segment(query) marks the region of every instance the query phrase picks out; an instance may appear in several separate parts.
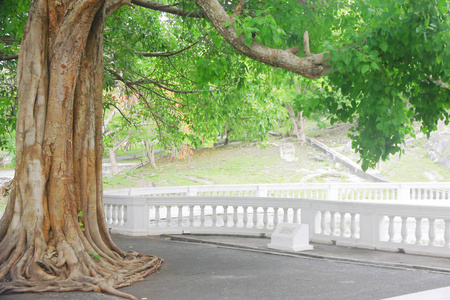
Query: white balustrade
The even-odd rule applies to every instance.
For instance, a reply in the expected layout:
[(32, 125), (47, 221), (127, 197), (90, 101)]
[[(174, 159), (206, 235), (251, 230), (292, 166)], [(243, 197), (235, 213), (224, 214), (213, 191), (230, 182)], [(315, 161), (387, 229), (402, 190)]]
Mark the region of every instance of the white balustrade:
[(287, 198), (300, 198), (330, 200), (349, 200), (353, 201), (364, 200), (384, 200), (397, 201), (420, 200), (450, 200), (450, 183), (443, 182), (441, 183), (429, 182), (431, 183), (334, 183), (330, 184), (324, 183), (317, 183), (307, 184), (303, 183), (287, 184), (264, 184), (242, 185), (213, 185), (191, 186), (169, 187), (158, 187), (114, 190), (105, 191), (105, 195), (143, 196), (154, 197), (210, 196), (223, 197), (264, 197)]
[[(395, 189), (387, 184), (381, 184), (366, 184), (356, 187), (349, 184), (324, 184), (302, 189), (297, 185), (281, 185), (278, 190), (275, 185), (254, 185), (252, 190), (247, 186), (216, 186), (209, 196), (197, 196), (208, 191), (203, 187), (178, 187), (172, 192), (164, 193), (160, 190), (150, 196), (148, 190), (141, 190), (144, 196), (138, 196), (136, 191), (111, 195), (105, 192), (104, 207), (106, 223), (112, 232), (136, 236), (189, 233), (263, 235), (270, 236), (277, 224), (281, 222), (309, 224), (310, 238), (312, 242), (391, 251), (403, 251), (409, 253), (450, 257), (450, 202), (448, 198), (449, 184), (397, 184)], [(300, 196), (307, 195), (315, 198), (307, 199)], [(175, 193), (183, 196), (167, 196)], [(274, 193), (285, 197), (274, 197)], [(335, 199), (326, 199), (331, 196)]]

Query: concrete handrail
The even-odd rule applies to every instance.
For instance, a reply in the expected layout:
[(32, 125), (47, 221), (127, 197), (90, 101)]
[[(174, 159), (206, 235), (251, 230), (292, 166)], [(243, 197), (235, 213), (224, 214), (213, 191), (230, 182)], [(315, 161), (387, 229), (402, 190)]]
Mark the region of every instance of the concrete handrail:
[(439, 256), (450, 257), (450, 202), (438, 200), (395, 201), (389, 200), (370, 201), (366, 200), (334, 200), (276, 197), (240, 196), (187, 196), (169, 197), (105, 195), (104, 201), (107, 223), (113, 232), (129, 235), (148, 235), (192, 233), (263, 235), (269, 236), (280, 222), (309, 224), (311, 241), (319, 243), (333, 243), (347, 246)]
[(450, 200), (450, 183), (445, 182), (439, 183), (429, 182), (431, 183), (318, 183), (268, 184), (228, 185), (211, 185), (143, 188), (111, 190), (105, 191), (105, 195), (153, 196), (161, 197), (168, 196), (228, 196), (269, 197), (277, 197), (308, 198), (328, 200), (399, 200), (403, 201), (414, 200)]

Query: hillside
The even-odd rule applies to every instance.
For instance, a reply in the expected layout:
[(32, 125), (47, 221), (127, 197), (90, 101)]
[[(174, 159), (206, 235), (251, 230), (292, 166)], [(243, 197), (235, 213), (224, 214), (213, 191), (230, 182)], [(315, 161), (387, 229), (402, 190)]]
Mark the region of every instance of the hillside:
[[(133, 187), (213, 184), (279, 183), (312, 182), (356, 182), (365, 181), (347, 170), (342, 164), (333, 162), (324, 154), (306, 144), (300, 144), (293, 138), (281, 138), (271, 137), (269, 141), (258, 143), (234, 143), (213, 149), (203, 149), (195, 151), (193, 155), (187, 159), (173, 161), (164, 156), (157, 161), (158, 169), (153, 169), (148, 166), (105, 179), (105, 189)], [(396, 182), (407, 181), (450, 181), (450, 171), (428, 158), (427, 139), (422, 137), (417, 140), (412, 140), (407, 143), (405, 155), (392, 157), (389, 161), (381, 163), (374, 171), (387, 180)], [(340, 124), (323, 129), (319, 129), (315, 124), (309, 124), (308, 135), (320, 141), (356, 162), (358, 158), (351, 148), (351, 143), (347, 136), (350, 125), (346, 124)], [(447, 128), (439, 132), (447, 132)]]

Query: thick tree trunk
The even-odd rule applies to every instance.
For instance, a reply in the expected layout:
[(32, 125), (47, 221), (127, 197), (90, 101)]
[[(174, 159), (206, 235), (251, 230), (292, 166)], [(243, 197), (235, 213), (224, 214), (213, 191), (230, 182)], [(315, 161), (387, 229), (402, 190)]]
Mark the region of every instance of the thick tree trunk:
[(101, 291), (135, 300), (133, 296), (118, 292), (116, 288), (128, 285), (157, 270), (162, 261), (157, 257), (122, 252), (112, 241), (108, 233), (103, 210), (101, 160), (102, 149), (101, 142), (103, 70), (102, 50), (103, 46), (104, 1), (86, 0), (59, 1), (33, 0), (31, 6), (19, 57), (18, 74), (19, 109), (16, 129), (17, 163), (14, 185), (5, 213), (0, 223), (0, 293), (59, 291)]

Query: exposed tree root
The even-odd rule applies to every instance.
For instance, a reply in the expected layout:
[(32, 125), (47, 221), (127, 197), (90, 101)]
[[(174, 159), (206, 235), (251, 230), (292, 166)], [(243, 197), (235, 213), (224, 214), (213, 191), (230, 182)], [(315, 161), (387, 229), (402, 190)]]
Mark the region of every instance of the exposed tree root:
[[(66, 276), (54, 276), (56, 268), (53, 264), (48, 265), (41, 262), (35, 265), (32, 272), (27, 275), (35, 279), (33, 280), (26, 280), (25, 274), (22, 274), (22, 280), (16, 280), (11, 281), (11, 276), (4, 277), (0, 282), (0, 294), (23, 293), (62, 292), (84, 291), (82, 292), (100, 292), (109, 294), (127, 299), (137, 299), (136, 297), (119, 291), (116, 289), (131, 285), (136, 282), (141, 281), (147, 276), (158, 271), (164, 260), (155, 256), (140, 254), (133, 252), (128, 252), (124, 258), (118, 259), (116, 266), (111, 265), (107, 273), (100, 277), (93, 269), (95, 276), (89, 276), (83, 275), (75, 268), (68, 278), (63, 278)], [(45, 274), (50, 275), (48, 278)], [(58, 272), (61, 274), (66, 272)], [(37, 281), (38, 277), (41, 280)]]

